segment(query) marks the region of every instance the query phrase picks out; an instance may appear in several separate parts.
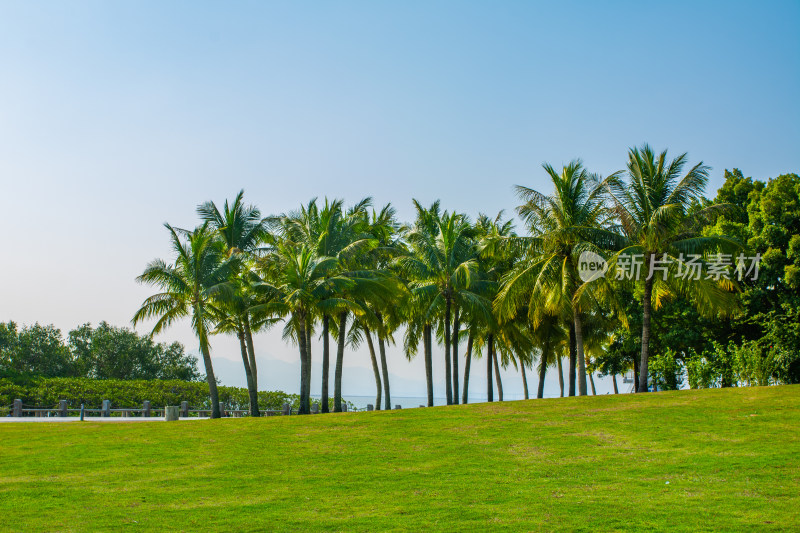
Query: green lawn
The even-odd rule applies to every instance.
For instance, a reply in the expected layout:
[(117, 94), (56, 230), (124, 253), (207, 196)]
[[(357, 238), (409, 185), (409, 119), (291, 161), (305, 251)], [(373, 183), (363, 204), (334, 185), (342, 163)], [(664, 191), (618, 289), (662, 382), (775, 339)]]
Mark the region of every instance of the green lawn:
[(165, 423), (72, 423), (0, 424), (0, 529), (23, 531), (144, 530), (313, 531), (439, 530), (448, 531), (493, 530), (788, 530), (800, 525), (800, 385), (525, 401), (380, 412)]

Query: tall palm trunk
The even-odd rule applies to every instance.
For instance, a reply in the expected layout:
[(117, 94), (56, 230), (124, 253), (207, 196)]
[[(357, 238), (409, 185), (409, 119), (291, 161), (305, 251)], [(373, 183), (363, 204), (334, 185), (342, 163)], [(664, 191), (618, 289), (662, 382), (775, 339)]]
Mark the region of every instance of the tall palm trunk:
[(254, 345), (250, 321), (249, 315), (245, 313), (243, 322), (244, 322), (245, 339), (248, 352), (249, 362), (250, 367), (256, 392), (258, 391), (258, 377), (257, 366), (254, 351)]
[(248, 390), (250, 409), (250, 416), (256, 417), (260, 416), (258, 405), (257, 391), (254, 386), (252, 372), (248, 356), (244, 330), (240, 328), (237, 330), (237, 334), (240, 344), (240, 348), (246, 375)]
[(385, 347), (385, 338), (380, 334), (378, 334), (378, 343), (381, 362), (383, 381), (384, 394), (385, 410), (391, 410), (390, 388), (387, 361)]
[(568, 396), (575, 396), (577, 352), (574, 323), (570, 326), (569, 341), (569, 381)]
[(342, 311), (339, 315), (339, 329), (337, 347), (337, 354), (334, 383), (334, 412), (342, 412), (342, 382), (343, 360), (346, 335), (347, 311)]
[(527, 382), (524, 363), (520, 362), (520, 368), (522, 377), (524, 392), (524, 399), (527, 400), (529, 399), (528, 387)]
[(423, 332), (423, 338), (426, 375), (427, 394), (428, 406), (432, 407), (434, 404), (433, 386), (432, 363), (432, 328), (430, 324), (425, 324)]
[(451, 354), (451, 301), (448, 296), (446, 299), (444, 328), (445, 344), (445, 369), (446, 391), (446, 399), (447, 405), (451, 405), (453, 402), (452, 377)]
[(460, 321), (459, 308), (455, 308), (452, 345), (452, 370), (453, 392), (453, 404), (459, 404), (459, 383), (458, 360), (458, 353)]
[(574, 314), (574, 326), (576, 346), (576, 351), (578, 378), (578, 387), (580, 396), (587, 396), (587, 385), (584, 350), (583, 346), (582, 325), (580, 314), (576, 311)]
[[(649, 345), (651, 330), (650, 322), (651, 320), (651, 303), (653, 284), (653, 278), (645, 280), (645, 288), (642, 302), (643, 306), (642, 339), (639, 378), (637, 392), (643, 393), (648, 391), (648, 367)], [(650, 259), (648, 256), (646, 267), (649, 271)]]
[(503, 400), (503, 391), (501, 377), (498, 362), (497, 353), (495, 349), (492, 350), (493, 357), (494, 367), (497, 386), (498, 392), (498, 400), (502, 402)]
[(382, 384), (375, 351), (371, 335), (369, 330), (365, 325), (363, 329), (370, 353), (376, 386), (376, 399), (375, 410), (381, 410)]
[(470, 371), (471, 361), (472, 357), (473, 341), (473, 335), (471, 331), (470, 332), (468, 338), (466, 357), (464, 372), (462, 400), (463, 405), (468, 403), (468, 391)]
[(616, 378), (616, 374), (612, 374), (612, 380), (614, 392), (614, 394), (619, 394)]
[[(200, 345), (200, 349), (203, 360), (206, 373), (206, 378), (209, 385), (209, 394), (212, 411), (211, 418), (220, 418), (221, 415), (217, 385), (210, 354), (204, 320), (204, 310), (201, 304), (195, 303), (194, 308), (196, 331)], [(199, 301), (199, 295), (195, 292), (195, 301)]]
[(597, 395), (595, 385), (593, 379), (592, 373), (590, 372), (589, 371), (588, 375), (592, 392), (592, 395)]
[(492, 376), (493, 368), (492, 366), (493, 362), (492, 351), (493, 337), (490, 333), (487, 338), (487, 354), (486, 358), (487, 364), (487, 402), (493, 402), (493, 380)]
[[(539, 377), (537, 393), (537, 398), (541, 399), (543, 398), (546, 370), (547, 365), (544, 359), (544, 351), (542, 357), (543, 358), (540, 362), (539, 369)], [(562, 380), (563, 383), (563, 377)]]
[(559, 378), (560, 392), (560, 397), (564, 398), (564, 383), (562, 363), (562, 357), (559, 355), (557, 358), (558, 374)]
[(300, 353), (301, 365), (301, 376), (300, 399), (300, 404), (298, 414), (310, 414), (310, 398), (307, 386), (306, 373), (310, 374), (309, 361), (307, 349), (308, 337), (306, 330), (306, 320), (304, 315), (300, 314), (295, 317), (297, 324), (297, 335)]
[(303, 378), (306, 380), (306, 388), (309, 405), (309, 412), (310, 414), (311, 396), (311, 378), (312, 356), (312, 337), (313, 321), (309, 321), (306, 326), (306, 334), (307, 338), (306, 347), (307, 371)]
[(330, 317), (326, 314), (322, 318), (323, 330), (323, 350), (322, 373), (321, 407), (322, 413), (329, 413), (329, 375), (330, 357), (329, 334), (329, 323)]

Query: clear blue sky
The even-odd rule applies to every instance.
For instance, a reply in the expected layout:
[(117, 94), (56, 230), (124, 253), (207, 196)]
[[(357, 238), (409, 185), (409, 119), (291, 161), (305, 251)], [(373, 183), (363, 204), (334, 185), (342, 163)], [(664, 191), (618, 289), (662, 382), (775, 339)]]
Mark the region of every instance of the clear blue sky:
[[(759, 179), (800, 169), (800, 2), (345, 2), (4, 2), (0, 3), (0, 250), (0, 320), (53, 323), (65, 331), (84, 321), (126, 324), (148, 290), (132, 281), (150, 259), (168, 253), (163, 221), (191, 227), (198, 202), (229, 199), (240, 189), (267, 214), (288, 210), (316, 195), (343, 197), (350, 202), (371, 194), (379, 204), (393, 202), (402, 217), (410, 217), (412, 196), (426, 203), (441, 197), (444, 207), (474, 214), (515, 208), (514, 183), (546, 189), (541, 162), (559, 164), (581, 156), (591, 170), (606, 174), (624, 166), (627, 147), (647, 142), (713, 166), (712, 187), (719, 187), (724, 169), (736, 167)], [(297, 389), (297, 380), (268, 368), (285, 366), (286, 375), (296, 374), (296, 350), (281, 344), (277, 333), (258, 339), (265, 388)], [(226, 382), (241, 383), (236, 342), (219, 338), (213, 348)], [(421, 378), (421, 367), (406, 363), (396, 348), (390, 364), (399, 384)], [(160, 336), (196, 347), (187, 326)], [(370, 375), (368, 359), (361, 352), (347, 359), (354, 366)], [(352, 384), (352, 393), (372, 393), (370, 381)], [(508, 390), (518, 389), (518, 378), (509, 376)], [(479, 364), (472, 383), (483, 383)]]

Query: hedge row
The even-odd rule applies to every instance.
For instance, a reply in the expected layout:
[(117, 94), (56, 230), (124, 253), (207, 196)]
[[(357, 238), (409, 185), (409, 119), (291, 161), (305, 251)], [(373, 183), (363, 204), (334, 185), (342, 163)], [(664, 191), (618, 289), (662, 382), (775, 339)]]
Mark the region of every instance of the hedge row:
[[(56, 408), (60, 400), (67, 400), (69, 408), (76, 408), (83, 404), (86, 408), (99, 409), (103, 400), (110, 400), (112, 408), (140, 408), (145, 400), (149, 400), (154, 408), (169, 405), (179, 405), (181, 401), (188, 401), (191, 409), (210, 409), (209, 388), (207, 383), (172, 380), (106, 380), (86, 378), (33, 378), (25, 380), (0, 379), (0, 409), (7, 410), (15, 399), (21, 399), (25, 407)], [(259, 391), (258, 396), (260, 410), (280, 410), (285, 403), (291, 403), (296, 409), (299, 405), (299, 396), (277, 391)], [(219, 386), (220, 401), (225, 409), (248, 409), (250, 403), (247, 388)]]

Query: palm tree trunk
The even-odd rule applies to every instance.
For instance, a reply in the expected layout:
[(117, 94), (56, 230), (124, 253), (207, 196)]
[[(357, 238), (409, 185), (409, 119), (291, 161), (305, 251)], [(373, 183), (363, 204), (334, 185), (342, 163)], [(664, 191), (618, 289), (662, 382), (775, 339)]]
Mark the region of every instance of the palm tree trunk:
[(238, 329), (237, 334), (240, 344), (240, 348), (246, 375), (250, 407), (250, 416), (256, 417), (260, 416), (258, 406), (257, 390), (254, 386), (252, 372), (249, 361), (247, 348), (243, 329)]
[(424, 355), (425, 359), (427, 393), (428, 405), (431, 408), (434, 404), (433, 386), (432, 365), (432, 328), (430, 324), (425, 324), (423, 332)]
[(254, 345), (250, 321), (248, 314), (245, 314), (244, 319), (244, 324), (245, 338), (248, 351), (249, 363), (251, 369), (251, 373), (253, 377), (253, 381), (256, 391), (258, 391), (258, 377), (257, 366), (254, 351)]
[(588, 395), (587, 388), (585, 358), (583, 346), (582, 325), (579, 312), (575, 311), (574, 316), (574, 326), (576, 346), (576, 355), (578, 367), (578, 383), (579, 395), (584, 396)]
[(520, 368), (522, 377), (524, 392), (524, 399), (527, 400), (529, 399), (528, 387), (527, 382), (524, 363), (520, 362)]
[(388, 369), (385, 348), (385, 340), (379, 333), (378, 338), (379, 351), (381, 362), (383, 380), (384, 394), (385, 410), (391, 410), (390, 390)]
[(456, 307), (454, 318), (454, 322), (452, 344), (452, 370), (453, 392), (453, 404), (459, 404), (459, 383), (458, 360), (458, 340), (460, 325), (459, 307)]
[[(546, 372), (546, 363), (545, 354), (543, 351), (539, 367), (539, 378), (537, 394), (537, 398), (542, 399), (543, 397), (544, 388)], [(563, 384), (563, 377), (561, 380)]]
[(493, 379), (492, 374), (493, 370), (492, 363), (493, 363), (492, 350), (493, 337), (490, 333), (487, 338), (487, 354), (486, 358), (487, 364), (487, 402), (493, 402)]
[(309, 392), (307, 388), (307, 383), (305, 378), (309, 361), (307, 355), (307, 348), (308, 336), (306, 332), (306, 319), (302, 314), (295, 315), (295, 317), (301, 364), (300, 404), (298, 414), (310, 414), (310, 401)]
[(471, 330), (468, 338), (466, 358), (464, 372), (463, 388), (462, 397), (462, 404), (468, 404), (468, 390), (469, 380), (471, 361), (471, 357), (473, 345), (473, 335)]
[[(645, 280), (645, 288), (642, 302), (643, 310), (642, 335), (641, 356), (640, 360), (639, 381), (637, 392), (643, 393), (648, 391), (648, 362), (649, 350), (651, 310), (651, 303), (653, 284), (653, 278)], [(648, 258), (645, 265), (649, 272), (649, 264), (650, 258)]]
[(346, 335), (347, 311), (342, 311), (339, 315), (339, 329), (337, 347), (337, 354), (334, 383), (334, 412), (342, 412), (342, 382), (343, 360)]
[(569, 342), (569, 381), (568, 396), (575, 396), (576, 388), (576, 376), (577, 350), (574, 323), (570, 325)]
[(322, 413), (327, 413), (330, 411), (329, 406), (329, 371), (330, 357), (329, 334), (329, 322), (330, 318), (327, 314), (324, 315), (322, 320), (323, 326), (323, 351), (322, 372), (321, 409)]
[[(201, 304), (195, 304), (194, 309), (196, 332), (200, 345), (200, 349), (203, 360), (206, 373), (206, 378), (209, 385), (209, 394), (212, 411), (211, 418), (221, 418), (218, 390), (210, 354), (204, 320), (204, 310)], [(196, 301), (200, 298), (195, 294)]]
[(453, 402), (452, 377), (451, 354), (451, 300), (447, 296), (446, 301), (444, 326), (445, 346), (445, 363), (446, 399), (447, 405), (451, 405)]
[(562, 359), (561, 355), (558, 355), (557, 360), (558, 371), (560, 390), (560, 397), (564, 398), (564, 389), (565, 391), (564, 383), (562, 363)]
[(498, 362), (497, 353), (494, 347), (492, 351), (493, 357), (494, 367), (496, 380), (497, 384), (498, 394), (498, 399), (501, 403), (503, 400), (503, 391), (502, 384)]
[(612, 374), (612, 380), (614, 392), (614, 394), (619, 394), (616, 378), (616, 374)]
[(590, 372), (589, 371), (588, 375), (592, 392), (592, 395), (597, 395), (595, 385), (593, 379), (592, 373)]
[(306, 381), (306, 394), (308, 398), (309, 412), (310, 414), (311, 398), (311, 378), (312, 356), (312, 337), (313, 321), (309, 321), (306, 326), (306, 334), (307, 338), (306, 347), (306, 356), (307, 362), (306, 373), (302, 376)]
[(376, 386), (377, 391), (376, 394), (376, 399), (375, 410), (381, 410), (382, 384), (375, 351), (373, 343), (369, 329), (365, 325), (363, 329), (370, 353)]

